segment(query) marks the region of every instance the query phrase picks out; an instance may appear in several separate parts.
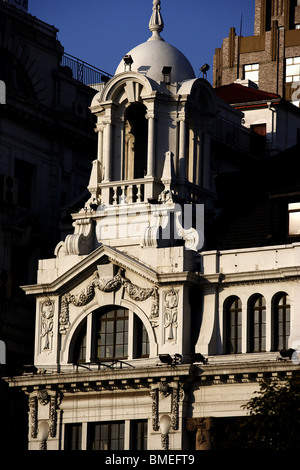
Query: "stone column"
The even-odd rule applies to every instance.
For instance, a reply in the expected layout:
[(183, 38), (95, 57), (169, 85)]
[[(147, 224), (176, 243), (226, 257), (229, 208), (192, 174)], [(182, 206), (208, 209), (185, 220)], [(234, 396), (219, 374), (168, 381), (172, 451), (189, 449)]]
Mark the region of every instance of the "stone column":
[(102, 162), (103, 156), (103, 128), (104, 127), (100, 126), (97, 128), (98, 136), (98, 144), (97, 155), (98, 161)]
[(196, 450), (212, 450), (212, 437), (211, 433), (213, 425), (212, 418), (187, 418), (187, 430), (192, 432), (196, 430)]
[(154, 177), (155, 175), (155, 124), (155, 120), (153, 116), (149, 116), (148, 119), (148, 141), (147, 162), (147, 176), (150, 177)]
[(179, 177), (183, 179), (186, 179), (186, 137), (187, 139), (186, 132), (186, 123), (184, 119), (181, 119), (180, 122), (179, 143)]
[(104, 146), (104, 180), (107, 181), (111, 181), (111, 176), (112, 154), (111, 156), (112, 150), (112, 123), (111, 121), (107, 121), (104, 132), (104, 141), (105, 139)]

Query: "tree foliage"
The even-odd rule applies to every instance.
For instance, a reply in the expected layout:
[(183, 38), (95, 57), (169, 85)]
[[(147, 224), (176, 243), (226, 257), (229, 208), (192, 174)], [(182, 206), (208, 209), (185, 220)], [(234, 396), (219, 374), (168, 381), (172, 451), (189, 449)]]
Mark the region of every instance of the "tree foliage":
[(255, 396), (243, 407), (248, 413), (248, 417), (240, 420), (236, 423), (228, 428), (226, 433), (226, 437), (223, 444), (225, 448), (233, 448), (259, 450), (277, 450), (282, 451), (299, 449), (300, 443), (300, 375), (290, 376), (286, 381), (263, 381), (260, 386), (260, 390), (256, 392)]

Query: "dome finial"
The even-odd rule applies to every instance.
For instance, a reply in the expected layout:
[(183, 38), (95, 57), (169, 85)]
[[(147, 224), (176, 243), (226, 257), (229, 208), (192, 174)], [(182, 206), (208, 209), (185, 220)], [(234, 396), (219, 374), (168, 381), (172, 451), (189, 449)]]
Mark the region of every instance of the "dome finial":
[(163, 40), (160, 36), (160, 32), (162, 32), (164, 28), (164, 23), (160, 12), (161, 8), (161, 1), (159, 0), (154, 0), (153, 3), (153, 10), (151, 18), (149, 24), (149, 28), (152, 33), (152, 37), (148, 39), (151, 40)]

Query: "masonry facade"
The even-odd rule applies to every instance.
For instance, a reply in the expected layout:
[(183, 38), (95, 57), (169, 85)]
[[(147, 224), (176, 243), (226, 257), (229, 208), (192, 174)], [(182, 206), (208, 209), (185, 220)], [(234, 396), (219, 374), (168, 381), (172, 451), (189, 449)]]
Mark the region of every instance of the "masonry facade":
[[(246, 415), (242, 407), (251, 397), (263, 379), (284, 380), (299, 369), (298, 354), (284, 361), (280, 351), (299, 348), (300, 326), (297, 309), (299, 293), (299, 186), (297, 174), (291, 166), (287, 175), (279, 171), (280, 178), (268, 182), (266, 176), (273, 165), (250, 130), (242, 125), (243, 114), (220, 98), (205, 79), (197, 79), (186, 57), (162, 39), (163, 24), (160, 0), (154, 0), (149, 27), (152, 34), (148, 40), (130, 51), (120, 62), (113, 77), (99, 88), (91, 102), (91, 113), (96, 117), (97, 149), (88, 186), (89, 194), (80, 210), (73, 214), (73, 231), (57, 244), (53, 258), (40, 259), (36, 283), (22, 287), (26, 294), (36, 299), (34, 366), (6, 380), (10, 388), (21, 393), (28, 402), (28, 448), (34, 450), (152, 450), (216, 449), (227, 419)], [(279, 169), (288, 156), (280, 154), (276, 161)], [(271, 192), (273, 217), (269, 213)]]

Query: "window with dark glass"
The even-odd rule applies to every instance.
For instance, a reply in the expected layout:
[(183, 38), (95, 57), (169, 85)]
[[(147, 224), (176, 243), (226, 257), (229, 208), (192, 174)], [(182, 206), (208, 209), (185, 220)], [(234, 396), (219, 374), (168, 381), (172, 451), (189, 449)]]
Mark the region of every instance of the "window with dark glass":
[(127, 309), (117, 308), (99, 316), (98, 314), (97, 321), (96, 356), (97, 360), (104, 361), (114, 359), (124, 359), (128, 357), (128, 313)]
[(275, 351), (284, 349), (288, 349), (288, 341), (290, 333), (290, 304), (288, 295), (284, 293), (277, 296), (274, 303), (273, 326), (273, 348)]
[(149, 357), (149, 339), (145, 326), (141, 320), (136, 316), (135, 317), (135, 335), (136, 339), (135, 348), (136, 349), (134, 355), (136, 358)]
[(105, 451), (116, 450), (124, 450), (124, 430), (125, 426), (124, 422), (103, 422), (101, 423), (89, 423), (88, 428), (88, 450), (101, 450)]
[(130, 449), (133, 450), (147, 450), (147, 431), (148, 427), (147, 424), (147, 420), (134, 420), (129, 424), (131, 424), (130, 443)]
[[(129, 358), (144, 358), (149, 357), (150, 349), (149, 337), (145, 326), (139, 317), (126, 309), (118, 307), (104, 310), (100, 309), (93, 312), (92, 327), (91, 335), (88, 340), (87, 331), (87, 323), (86, 318), (79, 326), (75, 332), (70, 350), (70, 360), (74, 363), (87, 362), (87, 349), (91, 350), (91, 356), (88, 360), (99, 362), (119, 360), (124, 360)], [(133, 324), (132, 344), (128, 344), (128, 340), (129, 318), (132, 318)], [(92, 341), (88, 349), (87, 341)]]
[(81, 450), (82, 440), (82, 425), (78, 423), (74, 424), (66, 424), (65, 429), (65, 444), (64, 449), (67, 450)]
[(76, 363), (82, 362), (86, 362), (86, 322), (85, 320), (79, 329), (78, 333), (77, 331), (77, 336), (74, 348), (73, 358), (73, 362)]
[(237, 297), (227, 301), (225, 309), (225, 354), (233, 354), (240, 353), (242, 349), (242, 307), (241, 300)]
[(249, 352), (261, 352), (266, 350), (266, 307), (265, 298), (262, 296), (256, 296), (250, 301), (249, 310)]

